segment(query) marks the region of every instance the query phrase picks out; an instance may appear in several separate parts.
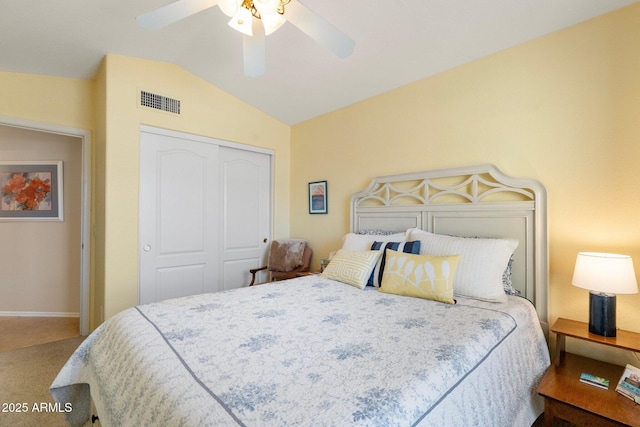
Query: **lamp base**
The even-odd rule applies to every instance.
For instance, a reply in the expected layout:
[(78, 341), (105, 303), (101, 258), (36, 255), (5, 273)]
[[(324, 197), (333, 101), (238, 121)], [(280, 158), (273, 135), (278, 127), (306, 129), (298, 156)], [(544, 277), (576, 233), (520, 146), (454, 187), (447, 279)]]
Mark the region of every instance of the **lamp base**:
[(592, 291), (589, 295), (590, 308), (589, 319), (589, 332), (598, 335), (608, 337), (616, 337), (616, 295), (601, 293), (596, 293)]

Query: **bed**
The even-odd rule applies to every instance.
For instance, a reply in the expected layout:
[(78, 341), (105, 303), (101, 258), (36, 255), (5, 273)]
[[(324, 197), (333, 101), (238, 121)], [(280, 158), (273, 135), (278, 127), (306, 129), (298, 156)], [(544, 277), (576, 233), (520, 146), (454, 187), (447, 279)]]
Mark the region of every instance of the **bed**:
[[(544, 186), (534, 180), (508, 177), (491, 164), (375, 178), (366, 189), (353, 195), (351, 202), (351, 230), (323, 273), (253, 287), (180, 298), (129, 308), (105, 322), (84, 341), (60, 372), (50, 388), (55, 401), (74, 406), (67, 418), (72, 426), (87, 423), (93, 406), (103, 426), (161, 425), (166, 426), (334, 426), (531, 425), (542, 411), (543, 403), (535, 389), (550, 362), (545, 336), (547, 309), (546, 211)], [(430, 295), (406, 295), (423, 291)]]

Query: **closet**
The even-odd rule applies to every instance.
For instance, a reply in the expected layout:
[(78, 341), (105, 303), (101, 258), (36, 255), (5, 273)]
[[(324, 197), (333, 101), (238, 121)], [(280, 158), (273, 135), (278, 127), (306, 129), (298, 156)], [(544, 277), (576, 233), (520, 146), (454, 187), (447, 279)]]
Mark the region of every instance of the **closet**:
[(273, 152), (219, 140), (148, 127), (142, 127), (140, 135), (139, 238), (139, 303), (143, 304), (176, 297), (242, 287), (249, 283), (249, 269), (262, 264), (271, 238)]

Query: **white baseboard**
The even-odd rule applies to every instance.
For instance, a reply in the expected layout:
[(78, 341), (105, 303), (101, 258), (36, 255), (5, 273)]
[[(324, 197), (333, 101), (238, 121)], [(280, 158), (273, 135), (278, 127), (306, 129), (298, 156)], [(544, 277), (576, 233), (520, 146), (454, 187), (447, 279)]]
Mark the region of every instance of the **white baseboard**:
[(66, 312), (18, 312), (0, 311), (0, 316), (11, 317), (9, 316), (18, 317), (63, 317), (78, 318), (80, 313)]

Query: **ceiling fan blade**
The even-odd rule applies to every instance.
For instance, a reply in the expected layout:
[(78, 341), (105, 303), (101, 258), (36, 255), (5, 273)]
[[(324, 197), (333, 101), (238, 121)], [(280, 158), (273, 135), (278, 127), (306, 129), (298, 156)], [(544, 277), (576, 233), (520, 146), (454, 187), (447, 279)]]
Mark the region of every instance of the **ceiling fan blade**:
[(265, 71), (266, 43), (266, 38), (264, 28), (258, 19), (253, 19), (253, 36), (248, 36), (243, 33), (243, 49), (244, 71), (245, 76), (252, 77), (257, 77), (263, 75)]
[(308, 8), (298, 1), (294, 0), (285, 6), (285, 18), (292, 24), (313, 39), (319, 44), (328, 49), (341, 58), (347, 58), (353, 51), (355, 43), (352, 39), (323, 18)]
[(217, 5), (220, 0), (179, 0), (169, 4), (147, 13), (140, 15), (135, 18), (139, 26), (145, 29), (152, 30), (157, 30), (199, 12)]

